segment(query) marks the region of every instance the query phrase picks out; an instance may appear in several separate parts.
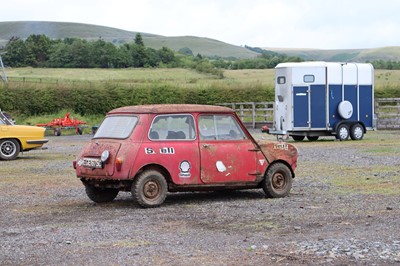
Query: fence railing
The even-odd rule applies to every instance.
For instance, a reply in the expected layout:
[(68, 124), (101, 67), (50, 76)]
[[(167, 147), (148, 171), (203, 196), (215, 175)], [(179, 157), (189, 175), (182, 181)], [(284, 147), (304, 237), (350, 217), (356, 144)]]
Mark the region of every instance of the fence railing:
[[(274, 115), (274, 102), (240, 102), (238, 103), (224, 103), (219, 105), (227, 106), (233, 109), (239, 116), (246, 126), (253, 128), (258, 128), (264, 125), (273, 125)], [(400, 98), (380, 98), (375, 100), (375, 113), (377, 117), (377, 129), (400, 129)]]
[(219, 105), (227, 106), (233, 109), (237, 114), (246, 126), (254, 128), (258, 128), (263, 125), (272, 125), (273, 123), (274, 102), (242, 102), (238, 103), (223, 103)]
[(380, 98), (375, 100), (375, 111), (377, 118), (377, 129), (400, 129), (400, 98)]

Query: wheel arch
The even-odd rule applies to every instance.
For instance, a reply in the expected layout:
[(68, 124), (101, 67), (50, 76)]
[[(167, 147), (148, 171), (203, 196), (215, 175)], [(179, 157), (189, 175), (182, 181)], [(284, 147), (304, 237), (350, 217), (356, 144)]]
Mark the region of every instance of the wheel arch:
[(22, 143), (20, 139), (16, 138), (4, 137), (6, 138), (1, 138), (0, 141), (7, 140), (16, 140), (18, 142), (19, 146), (19, 152), (22, 152), (23, 150)]
[(268, 172), (268, 171), (271, 167), (273, 165), (277, 163), (281, 163), (285, 165), (289, 168), (290, 172), (291, 172), (292, 178), (293, 180), (295, 177), (295, 173), (290, 165), (287, 161), (283, 160), (276, 160), (274, 161), (269, 163), (268, 167), (265, 170), (264, 174), (264, 178), (265, 178)]
[(161, 165), (157, 164), (147, 164), (137, 171), (137, 172), (133, 177), (132, 179), (135, 180), (140, 173), (147, 170), (154, 170), (160, 172), (165, 178), (168, 184), (173, 182), (171, 176), (169, 172), (166, 168)]

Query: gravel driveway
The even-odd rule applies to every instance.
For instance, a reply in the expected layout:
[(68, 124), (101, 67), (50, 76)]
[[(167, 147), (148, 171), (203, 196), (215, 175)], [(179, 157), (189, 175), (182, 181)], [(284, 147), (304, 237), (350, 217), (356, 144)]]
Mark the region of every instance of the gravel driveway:
[[(133, 202), (129, 193), (120, 193), (116, 200), (107, 204), (95, 204), (87, 198), (82, 184), (75, 176), (71, 161), (91, 136), (73, 136), (49, 137), (48, 150), (26, 152), (14, 161), (0, 161), (0, 265), (272, 265), (349, 265), (400, 265), (400, 132), (377, 131), (366, 134), (364, 140), (339, 142), (329, 138), (315, 142), (306, 141), (295, 143), (300, 153), (299, 164), (290, 197), (278, 199), (266, 199), (261, 190), (248, 190), (229, 192), (188, 193), (168, 194), (166, 201), (161, 207), (153, 209), (142, 209)], [(272, 137), (253, 132), (256, 138), (272, 139)]]

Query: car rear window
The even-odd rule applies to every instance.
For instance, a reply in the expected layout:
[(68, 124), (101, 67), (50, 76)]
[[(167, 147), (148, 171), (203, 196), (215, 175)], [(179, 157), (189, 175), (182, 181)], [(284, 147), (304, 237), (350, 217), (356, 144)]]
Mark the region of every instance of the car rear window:
[(108, 116), (104, 120), (94, 136), (94, 138), (108, 138), (125, 139), (130, 135), (138, 121), (138, 117), (134, 116)]

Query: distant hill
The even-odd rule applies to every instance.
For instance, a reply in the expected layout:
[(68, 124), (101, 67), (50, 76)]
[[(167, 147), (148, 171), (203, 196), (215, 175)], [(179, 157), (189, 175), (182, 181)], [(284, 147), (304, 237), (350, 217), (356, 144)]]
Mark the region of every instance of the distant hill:
[[(133, 41), (137, 32), (123, 30), (109, 27), (79, 23), (59, 22), (18, 21), (16, 22), (0, 22), (0, 46), (6, 44), (11, 37), (16, 36), (24, 39), (33, 34), (44, 34), (50, 38), (55, 39), (60, 39), (68, 37), (74, 37), (91, 40), (99, 38), (118, 44)], [(207, 56), (246, 58), (251, 58), (255, 57), (259, 54), (242, 47), (229, 44), (208, 38), (194, 37), (190, 36), (170, 37), (140, 32), (146, 46), (158, 49), (164, 46), (177, 51), (182, 48), (187, 48), (191, 49), (194, 55), (199, 54)]]
[[(268, 47), (248, 49), (244, 47), (233, 45), (216, 40), (202, 37), (186, 36), (169, 37), (148, 33), (140, 32), (146, 46), (157, 49), (165, 46), (174, 50), (178, 51), (183, 48), (189, 48), (195, 55), (199, 54), (210, 57), (235, 58), (253, 58), (261, 54), (258, 52), (262, 49), (283, 54), (290, 56), (298, 56), (306, 60), (353, 62), (362, 62), (378, 60), (385, 60), (400, 61), (400, 46), (369, 49), (351, 49), (333, 50), (311, 49), (293, 49), (271, 48)], [(15, 22), (0, 22), (0, 47), (5, 45), (11, 37), (15, 36), (24, 39), (33, 34), (44, 34), (53, 39), (60, 39), (68, 37), (75, 37), (90, 40), (101, 38), (108, 41), (118, 44), (126, 42), (132, 42), (138, 32), (128, 31), (110, 27), (79, 23), (61, 22), (18, 21), (17, 21)]]
[(305, 60), (324, 61), (328, 61), (333, 62), (337, 61), (342, 62), (362, 62), (378, 60), (390, 61), (388, 60), (396, 61), (400, 61), (400, 46), (393, 47), (387, 47), (368, 49), (349, 49), (333, 50), (311, 49), (292, 49), (274, 48), (264, 47), (263, 49), (280, 53), (285, 54), (289, 56), (299, 56)]

